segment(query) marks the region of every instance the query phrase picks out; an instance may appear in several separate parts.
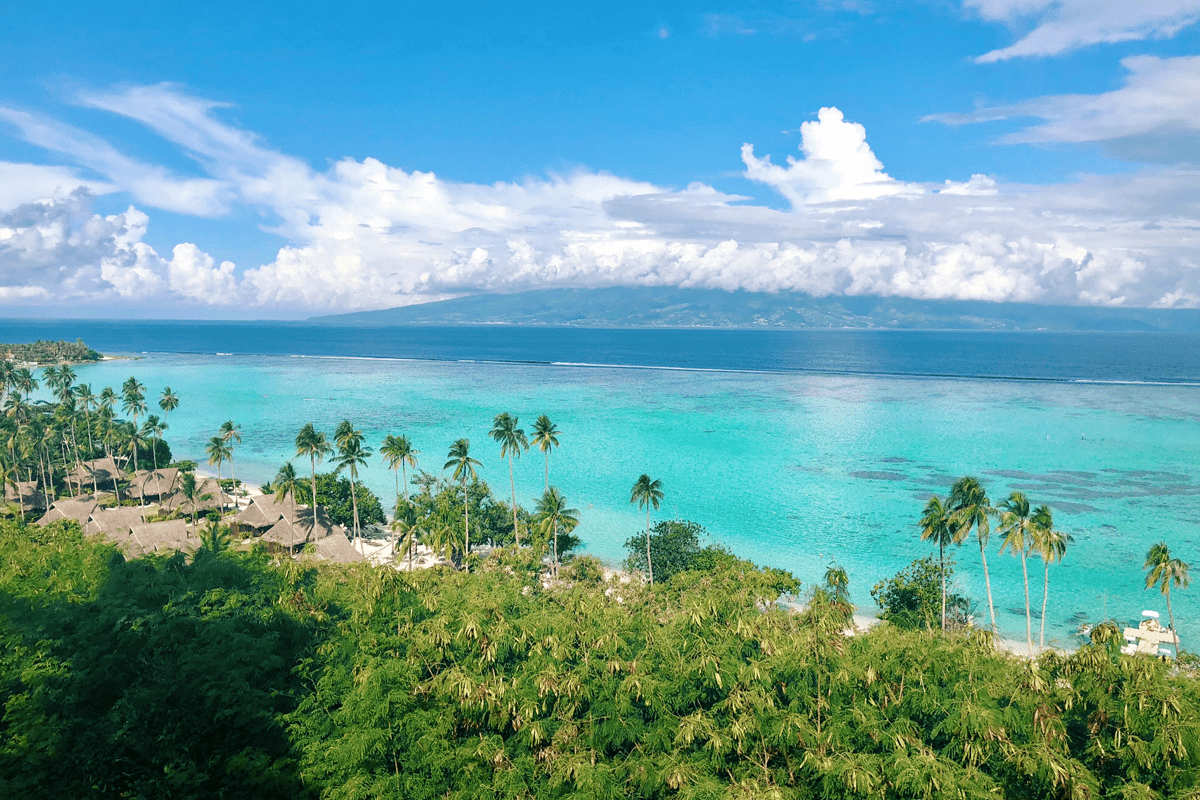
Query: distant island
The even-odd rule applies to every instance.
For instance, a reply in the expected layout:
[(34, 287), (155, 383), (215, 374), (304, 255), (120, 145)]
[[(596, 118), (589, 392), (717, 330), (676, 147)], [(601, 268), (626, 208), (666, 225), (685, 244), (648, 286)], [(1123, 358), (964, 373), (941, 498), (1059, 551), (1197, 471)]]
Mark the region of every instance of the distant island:
[(63, 340), (55, 341), (40, 340), (32, 343), (0, 344), (0, 352), (6, 360), (24, 363), (46, 364), (95, 362), (101, 360), (102, 354), (88, 347), (80, 338), (73, 342)]
[(1200, 309), (1110, 308), (868, 296), (816, 296), (795, 292), (764, 293), (686, 288), (614, 287), (597, 289), (548, 289), (509, 294), (480, 294), (416, 305), (311, 318), (312, 323), (375, 327), (418, 324), (437, 325), (486, 324), (590, 327), (761, 328), (790, 329), (817, 328), (1047, 331), (1200, 331)]

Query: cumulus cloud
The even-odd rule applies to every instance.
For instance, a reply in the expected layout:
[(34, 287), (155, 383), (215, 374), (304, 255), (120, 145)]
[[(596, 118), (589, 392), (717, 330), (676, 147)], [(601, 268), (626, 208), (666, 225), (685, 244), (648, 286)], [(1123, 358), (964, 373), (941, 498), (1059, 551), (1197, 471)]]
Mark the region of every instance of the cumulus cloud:
[(802, 140), (800, 148), (805, 158), (787, 157), (787, 167), (772, 164), (769, 156), (756, 158), (752, 144), (742, 144), (742, 158), (746, 168), (746, 177), (772, 186), (789, 199), (793, 206), (849, 200), (864, 200), (894, 195), (921, 194), (921, 187), (895, 180), (883, 171), (883, 166), (866, 142), (866, 131), (863, 125), (845, 121), (843, 113), (835, 107), (821, 108), (817, 120), (804, 122), (800, 128)]
[(207, 303), (260, 308), (263, 315), (378, 308), (484, 291), (637, 285), (1016, 301), (1175, 306), (1196, 304), (1200, 291), (1197, 246), (1200, 217), (1195, 171), (1173, 168), (1121, 176), (1087, 177), (1071, 184), (1041, 187), (1004, 185), (983, 174), (931, 184), (908, 183), (890, 176), (867, 142), (865, 129), (829, 107), (801, 127), (801, 156), (778, 166), (744, 148), (745, 176), (777, 190), (793, 205), (789, 211), (769, 208), (697, 183), (681, 191), (590, 170), (487, 185), (444, 180), (431, 172), (401, 170), (374, 159), (343, 159), (320, 171), (220, 118), (222, 107), (165, 85), (87, 95), (86, 104), (139, 121), (190, 156), (230, 209), (248, 209), (270, 220), (270, 230), (288, 241), (269, 263), (237, 266), (205, 252), (202, 242), (178, 244), (167, 259), (145, 243), (149, 216), (137, 207), (109, 216), (94, 214), (86, 190), (22, 205), (0, 214), (0, 297), (110, 298), (131, 303)]
[(1114, 91), (1093, 95), (1064, 95), (1040, 97), (1013, 104), (981, 108), (970, 112), (933, 115), (925, 119), (953, 124), (965, 124), (1024, 118), (1037, 118), (1045, 121), (1000, 137), (999, 142), (1006, 144), (1103, 142), (1114, 154), (1132, 159), (1167, 163), (1198, 160), (1200, 154), (1200, 56), (1167, 58), (1132, 56), (1121, 61), (1128, 73), (1124, 86)]
[(964, 7), (977, 13), (981, 18), (1029, 30), (1012, 45), (989, 52), (979, 57), (976, 61), (987, 63), (1022, 57), (1052, 56), (1095, 44), (1171, 37), (1200, 19), (1200, 0), (1155, 0), (1151, 2), (1123, 0), (964, 0)]

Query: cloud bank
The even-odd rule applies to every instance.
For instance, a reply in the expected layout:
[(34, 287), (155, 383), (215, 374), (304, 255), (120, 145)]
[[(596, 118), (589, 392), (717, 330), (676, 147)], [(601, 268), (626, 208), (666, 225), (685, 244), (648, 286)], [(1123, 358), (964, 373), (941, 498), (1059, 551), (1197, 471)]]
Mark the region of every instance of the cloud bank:
[[(191, 158), (200, 174), (187, 176), (125, 155), (87, 132), (7, 108), (0, 115), (16, 133), (69, 163), (44, 167), (0, 164), (0, 174), (17, 176), (0, 206), (0, 296), (12, 303), (112, 303), (158, 308), (205, 305), (249, 308), (262, 317), (381, 308), (477, 292), (628, 285), (687, 287), (1106, 305), (1197, 305), (1200, 301), (1200, 209), (1195, 198), (1196, 172), (1179, 166), (1126, 176), (1088, 177), (1069, 185), (1042, 187), (1004, 185), (983, 174), (923, 185), (892, 178), (867, 142), (867, 131), (830, 106), (801, 127), (800, 156), (779, 166), (747, 144), (741, 149), (745, 177), (773, 188), (790, 202), (791, 210), (768, 208), (696, 183), (681, 191), (591, 170), (487, 185), (443, 180), (431, 172), (406, 171), (372, 159), (343, 159), (320, 171), (220, 118), (221, 106), (166, 84), (84, 94), (80, 104), (140, 122)], [(181, 242), (164, 256), (144, 242), (151, 215), (141, 209), (162, 209), (207, 217), (253, 212), (269, 220), (264, 227), (288, 241), (268, 264), (238, 266), (204, 250), (203, 243)], [(90, 211), (94, 196), (120, 190), (134, 201), (125, 212), (103, 216)]]

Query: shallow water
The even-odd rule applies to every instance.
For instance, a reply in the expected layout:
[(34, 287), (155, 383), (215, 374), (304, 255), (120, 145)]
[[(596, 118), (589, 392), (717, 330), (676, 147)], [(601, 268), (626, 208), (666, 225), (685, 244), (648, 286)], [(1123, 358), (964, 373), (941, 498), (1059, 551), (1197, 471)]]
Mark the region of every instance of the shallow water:
[[(645, 520), (628, 502), (630, 485), (642, 471), (664, 481), (666, 496), (657, 518), (678, 516), (704, 523), (713, 539), (760, 563), (785, 567), (809, 585), (835, 560), (848, 570), (855, 602), (870, 607), (870, 586), (932, 549), (919, 541), (916, 520), (929, 493), (945, 493), (956, 476), (979, 475), (996, 503), (1015, 488), (1054, 508), (1058, 526), (1076, 537), (1064, 564), (1052, 567), (1046, 636), (1066, 641), (1080, 618), (1136, 617), (1144, 607), (1167, 611), (1159, 595), (1143, 590), (1141, 563), (1149, 544), (1165, 539), (1184, 560), (1197, 562), (1200, 387), (1158, 381), (1195, 381), (1194, 351), (1149, 368), (1133, 354), (1089, 356), (1087, 339), (1063, 340), (1081, 354), (1064, 377), (1105, 383), (837, 374), (831, 363), (896, 365), (898, 358), (858, 353), (842, 339), (842, 351), (815, 361), (822, 374), (589, 367), (537, 364), (254, 355), (148, 354), (143, 359), (77, 367), (78, 377), (98, 391), (136, 374), (154, 398), (168, 384), (182, 397), (167, 436), (178, 457), (197, 458), (222, 421), (232, 418), (243, 427), (233, 466), (238, 477), (262, 482), (294, 454), (293, 436), (308, 421), (329, 433), (343, 417), (352, 419), (375, 449), (385, 434), (408, 434), (421, 451), (420, 467), (437, 472), (451, 441), (465, 435), (498, 497), (508, 497), (508, 469), (487, 434), (496, 412), (516, 413), (527, 430), (537, 414), (547, 413), (562, 430), (562, 447), (551, 456), (551, 480), (582, 513), (579, 531), (588, 552), (614, 562)], [(999, 553), (995, 536), (987, 550), (997, 615), (1006, 634), (1025, 638), (1020, 560)], [(968, 544), (957, 551), (960, 587), (978, 601), (978, 620), (987, 615), (978, 548)], [(1174, 595), (1173, 604), (1186, 647), (1200, 635), (1200, 586)], [(530, 451), (516, 466), (517, 498), (528, 507), (543, 486), (542, 454)], [(621, 355), (600, 347), (591, 359), (560, 359), (551, 343), (545, 359), (641, 363), (682, 359), (653, 346)], [(464, 335), (476, 350), (447, 347), (448, 356), (490, 354), (507, 333), (476, 330)], [(393, 475), (375, 458), (363, 480), (386, 500), (394, 494)], [(946, 359), (957, 375), (995, 361), (966, 344), (967, 354)], [(728, 349), (707, 358), (693, 345), (686, 360), (692, 367), (748, 361)], [(1034, 610), (1041, 605), (1041, 563), (1030, 560)], [(1054, 373), (1054, 347), (1031, 371)], [(377, 347), (370, 331), (360, 331), (364, 349)], [(115, 349), (81, 333), (95, 347)]]

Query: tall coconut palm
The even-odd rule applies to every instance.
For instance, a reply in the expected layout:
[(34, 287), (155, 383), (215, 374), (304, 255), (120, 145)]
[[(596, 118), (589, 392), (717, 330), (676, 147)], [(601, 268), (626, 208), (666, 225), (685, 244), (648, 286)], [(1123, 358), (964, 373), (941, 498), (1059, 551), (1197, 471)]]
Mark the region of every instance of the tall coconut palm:
[[(139, 416), (147, 411), (147, 407), (144, 401), (143, 386), (137, 382), (132, 376), (123, 386), (122, 397), (122, 408), (125, 413), (132, 416), (133, 426), (136, 431)], [(138, 467), (138, 449), (135, 445), (133, 452), (133, 462), (131, 471), (136, 471)]]
[(40, 383), (28, 368), (19, 368), (14, 371), (10, 384), (13, 390), (21, 394), (26, 396), (30, 395), (40, 387)]
[(181, 491), (190, 508), (193, 532), (196, 530), (196, 516), (198, 503), (212, 498), (211, 494), (200, 494), (195, 474), (192, 472), (186, 472), (181, 480)]
[(1043, 505), (1034, 510), (1033, 519), (1034, 548), (1043, 560), (1044, 568), (1044, 586), (1039, 639), (1039, 647), (1044, 648), (1044, 637), (1048, 595), (1048, 580), (1050, 563), (1061, 562), (1069, 545), (1074, 541), (1069, 534), (1054, 529), (1054, 523), (1052, 513), (1048, 506)]
[(533, 427), (533, 435), (530, 442), (544, 454), (544, 481), (546, 491), (550, 488), (548, 483), (549, 455), (554, 448), (558, 447), (559, 443), (557, 436), (560, 432), (552, 421), (545, 415), (540, 415), (536, 420)]
[(317, 505), (316, 464), (322, 460), (334, 450), (323, 432), (317, 432), (312, 424), (308, 423), (300, 431), (295, 439), (296, 455), (301, 457), (306, 456), (310, 458), (311, 470), (311, 502), (312, 514), (310, 520), (309, 532), (306, 536), (306, 545), (315, 528)]
[(396, 475), (396, 499), (398, 505), (400, 497), (400, 471), (404, 472), (404, 498), (407, 503), (409, 499), (408, 486), (406, 470), (406, 466), (416, 467), (419, 451), (415, 449), (407, 436), (403, 435), (398, 436), (388, 435), (384, 439), (379, 452)]
[(240, 444), (242, 439), (240, 432), (240, 425), (235, 424), (232, 420), (228, 420), (221, 425), (219, 431), (219, 435), (229, 448), (229, 460), (231, 472), (231, 479), (234, 485), (233, 492), (235, 500), (235, 509), (237, 506), (237, 494), (238, 494), (236, 477), (234, 473), (233, 455), (235, 442)]
[(630, 503), (646, 508), (646, 551), (649, 583), (653, 585), (653, 570), (651, 558), (650, 539), (650, 514), (651, 508), (657, 510), (664, 495), (661, 480), (652, 480), (647, 474), (641, 474), (631, 489)]
[(295, 539), (294, 522), (296, 514), (295, 509), (295, 492), (299, 480), (294, 467), (290, 461), (284, 464), (278, 471), (272, 481), (273, 494), (277, 503), (290, 498), (291, 502), (291, 513), (289, 517), (289, 528), (290, 534), (289, 547), (295, 546)]
[(952, 486), (949, 499), (951, 510), (951, 522), (954, 528), (956, 543), (961, 543), (974, 529), (980, 551), (993, 634), (998, 635), (985, 549), (990, 535), (990, 517), (995, 513), (984, 488), (977, 478), (967, 476), (959, 479)]
[(541, 523), (549, 526), (552, 534), (553, 548), (553, 577), (557, 579), (559, 570), (560, 560), (558, 545), (558, 533), (561, 528), (564, 533), (570, 533), (578, 524), (578, 510), (567, 506), (567, 500), (556, 487), (550, 487), (537, 502), (535, 513), (535, 518)]
[(515, 484), (513, 464), (514, 458), (519, 458), (524, 451), (528, 450), (529, 445), (528, 440), (523, 429), (518, 428), (518, 418), (507, 413), (500, 413), (494, 419), (494, 426), (488, 435), (501, 445), (501, 458), (508, 458), (510, 470), (510, 482), (514, 531), (517, 547), (520, 548), (520, 542), (517, 513), (515, 499)]
[[(74, 389), (77, 400), (83, 414), (88, 436), (89, 460), (95, 457), (95, 451), (90, 416), (90, 412), (97, 403), (97, 398), (93, 393), (89, 384), (81, 384)], [(98, 496), (98, 484), (96, 479), (95, 470), (92, 470), (94, 496)]]
[(1171, 601), (1171, 586), (1182, 589), (1187, 588), (1190, 582), (1189, 565), (1181, 560), (1172, 556), (1166, 543), (1158, 542), (1149, 549), (1143, 567), (1148, 570), (1145, 581), (1145, 588), (1157, 587), (1166, 599), (1171, 629), (1173, 633), (1177, 630), (1174, 623)]
[(231, 449), (220, 436), (212, 436), (206, 447), (206, 453), (208, 457), (208, 464), (216, 466), (218, 490), (221, 497), (221, 508), (224, 512), (223, 496), (224, 498), (223, 488), (221, 485), (221, 465), (230, 458), (231, 453)]
[(931, 541), (939, 547), (939, 560), (941, 583), (941, 629), (946, 631), (946, 609), (947, 587), (944, 552), (946, 547), (956, 543), (950, 520), (950, 511), (942, 499), (933, 495), (927, 502), (920, 520), (921, 534), (922, 541)]
[(350, 479), (353, 514), (354, 532), (356, 538), (360, 538), (360, 530), (356, 491), (356, 484), (358, 477), (358, 468), (366, 466), (366, 459), (372, 455), (372, 449), (362, 446), (363, 438), (362, 432), (351, 428), (347, 431), (343, 431), (338, 440), (338, 450), (334, 460), (337, 465), (336, 472), (347, 471)]
[(1014, 491), (1000, 504), (1000, 532), (1002, 536), (1001, 555), (1007, 549), (1021, 559), (1024, 586), (1027, 638), (1030, 656), (1033, 656), (1031, 616), (1027, 559), (1035, 544), (1035, 535), (1030, 502), (1024, 492)]
[(453, 467), (452, 478), (461, 482), (464, 501), (464, 558), (469, 555), (469, 506), (468, 479), (474, 480), (478, 478), (476, 467), (481, 466), (480, 462), (470, 456), (469, 451), (469, 439), (461, 438), (453, 443), (448, 452), (447, 460), (443, 467), (443, 471)]
[[(135, 465), (139, 448), (146, 444), (148, 440), (145, 436), (144, 432), (136, 427), (132, 427), (129, 431), (129, 446)], [(142, 491), (139, 496), (139, 505), (142, 521), (145, 522), (145, 507), (144, 488), (145, 482), (143, 479)], [(132, 474), (131, 476), (131, 492), (132, 490)], [(116, 483), (116, 478), (114, 475), (114, 483)]]
[(169, 417), (169, 413), (177, 409), (179, 405), (179, 399), (176, 393), (169, 387), (164, 387), (160, 397), (158, 405), (163, 412), (165, 421)]
[[(167, 424), (159, 419), (157, 415), (149, 415), (142, 427), (142, 432), (145, 437), (151, 440), (152, 462), (156, 483), (156, 494), (161, 497), (163, 493), (161, 486), (161, 477), (158, 473), (157, 458), (158, 443), (162, 441), (162, 435), (167, 429)], [(143, 494), (146, 481), (143, 481)]]

